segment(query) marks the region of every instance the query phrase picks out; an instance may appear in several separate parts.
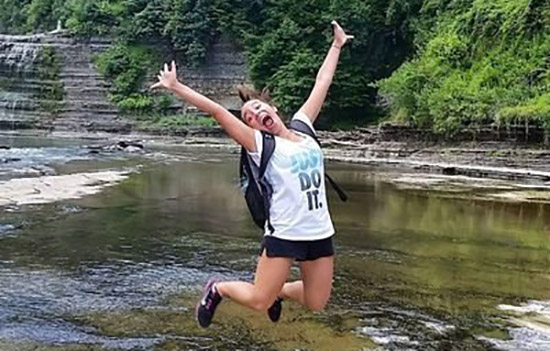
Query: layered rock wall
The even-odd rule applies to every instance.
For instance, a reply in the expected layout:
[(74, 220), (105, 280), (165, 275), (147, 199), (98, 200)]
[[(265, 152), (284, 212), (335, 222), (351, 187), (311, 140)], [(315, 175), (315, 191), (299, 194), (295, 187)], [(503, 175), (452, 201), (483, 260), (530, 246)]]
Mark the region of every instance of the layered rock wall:
[[(97, 131), (126, 132), (132, 130), (133, 122), (132, 116), (123, 116), (120, 112), (109, 100), (109, 85), (96, 70), (93, 63), (93, 57), (107, 50), (112, 43), (107, 39), (94, 39), (84, 42), (77, 40), (61, 33), (23, 36), (0, 35), (0, 129), (36, 128), (67, 131)], [(247, 68), (244, 57), (228, 39), (221, 39), (216, 42), (208, 54), (206, 63), (197, 68), (180, 68), (181, 77), (186, 83), (218, 101), (230, 109), (238, 109), (240, 105), (236, 93), (235, 86), (246, 82)], [(46, 50), (53, 50), (59, 65), (58, 78), (52, 81), (44, 78), (41, 58)], [(56, 85), (62, 87), (62, 97), (51, 101), (50, 91), (54, 90)], [(173, 107), (194, 112), (194, 108), (178, 103)]]

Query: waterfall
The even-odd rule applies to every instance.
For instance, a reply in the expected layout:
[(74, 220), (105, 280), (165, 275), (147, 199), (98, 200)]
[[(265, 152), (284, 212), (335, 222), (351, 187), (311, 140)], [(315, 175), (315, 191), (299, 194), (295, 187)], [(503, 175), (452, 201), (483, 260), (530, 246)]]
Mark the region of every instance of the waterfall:
[(80, 43), (62, 30), (49, 33), (32, 35), (0, 35), (0, 129), (38, 128), (71, 131), (102, 130), (120, 131), (129, 129), (127, 121), (120, 118), (118, 111), (109, 100), (108, 85), (96, 71), (92, 62), (92, 57), (108, 48), (110, 44), (109, 40), (95, 39)]
[(13, 130), (20, 124), (24, 124), (35, 117), (34, 108), (34, 101), (37, 90), (37, 70), (36, 65), (44, 45), (39, 42), (40, 36), (12, 36), (2, 35), (0, 38), (0, 127), (7, 128)]
[(20, 72), (25, 71), (32, 68), (41, 50), (41, 46), (33, 44), (25, 43), (4, 43), (5, 49), (0, 54), (0, 62), (8, 68)]

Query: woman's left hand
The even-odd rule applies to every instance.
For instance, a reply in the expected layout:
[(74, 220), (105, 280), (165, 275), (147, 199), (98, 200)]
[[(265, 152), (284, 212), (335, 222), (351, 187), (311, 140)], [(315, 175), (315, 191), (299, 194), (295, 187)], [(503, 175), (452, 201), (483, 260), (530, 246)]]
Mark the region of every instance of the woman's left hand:
[(339, 47), (341, 48), (345, 45), (347, 41), (352, 39), (355, 37), (352, 35), (347, 35), (338, 23), (334, 20), (330, 23), (333, 25), (334, 31), (334, 44)]
[(164, 88), (170, 90), (171, 90), (177, 85), (178, 81), (176, 70), (176, 65), (175, 61), (171, 61), (171, 70), (167, 64), (164, 65), (164, 69), (159, 72), (158, 78), (158, 82), (152, 85), (150, 89)]

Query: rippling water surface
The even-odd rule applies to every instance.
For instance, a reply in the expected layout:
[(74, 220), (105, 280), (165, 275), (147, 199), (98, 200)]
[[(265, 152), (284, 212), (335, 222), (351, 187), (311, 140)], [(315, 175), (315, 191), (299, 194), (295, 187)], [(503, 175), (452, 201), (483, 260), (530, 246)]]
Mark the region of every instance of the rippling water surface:
[(331, 208), (338, 233), (336, 241), (338, 254), (334, 293), (328, 310), (314, 315), (286, 301), (282, 322), (274, 326), (263, 316), (224, 302), (210, 330), (197, 329), (193, 320), (193, 308), (202, 285), (212, 274), (225, 279), (251, 279), (260, 236), (251, 223), (236, 183), (236, 156), (228, 152), (169, 148), (153, 157), (118, 154), (91, 155), (81, 142), (10, 139), (11, 150), (1, 150), (0, 158), (20, 158), (0, 166), (2, 180), (20, 176), (19, 170), (33, 168), (55, 174), (129, 167), (140, 169), (125, 182), (86, 198), (37, 206), (5, 207), (0, 211), (0, 350), (167, 350), (238, 349), (261, 350), (292, 349), (327, 350), (549, 350), (550, 344), (548, 305), (550, 298), (550, 206), (542, 204), (519, 204), (447, 198), (425, 191), (401, 191), (386, 181), (385, 170), (331, 163), (331, 173), (351, 195), (349, 203), (341, 203), (331, 194)]

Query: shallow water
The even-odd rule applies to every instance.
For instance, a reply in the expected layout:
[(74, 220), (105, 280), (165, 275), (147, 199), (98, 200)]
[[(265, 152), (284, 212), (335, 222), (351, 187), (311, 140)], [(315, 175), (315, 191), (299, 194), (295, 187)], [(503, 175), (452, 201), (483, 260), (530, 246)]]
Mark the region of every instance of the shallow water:
[[(260, 236), (250, 220), (237, 185), (236, 157), (228, 152), (171, 148), (148, 158), (122, 154), (86, 155), (81, 142), (51, 141), (44, 143), (13, 139), (11, 152), (23, 155), (56, 154), (59, 158), (35, 161), (57, 174), (130, 167), (140, 170), (123, 183), (82, 199), (42, 205), (3, 208), (0, 214), (0, 350), (66, 350), (111, 349), (115, 350), (234, 349), (266, 350), (281, 349), (338, 350), (376, 349), (387, 350), (547, 350), (550, 333), (542, 321), (536, 327), (513, 322), (524, 318), (498, 306), (547, 305), (550, 295), (550, 206), (448, 198), (429, 191), (402, 190), (388, 182), (383, 169), (333, 163), (329, 166), (331, 173), (350, 194), (350, 202), (341, 204), (331, 192), (331, 209), (338, 233), (336, 240), (338, 255), (333, 297), (327, 311), (314, 315), (286, 301), (282, 322), (271, 325), (266, 317), (224, 302), (211, 329), (202, 331), (195, 326), (192, 313), (201, 286), (212, 274), (225, 279), (251, 279)], [(18, 176), (13, 166), (8, 176)]]

